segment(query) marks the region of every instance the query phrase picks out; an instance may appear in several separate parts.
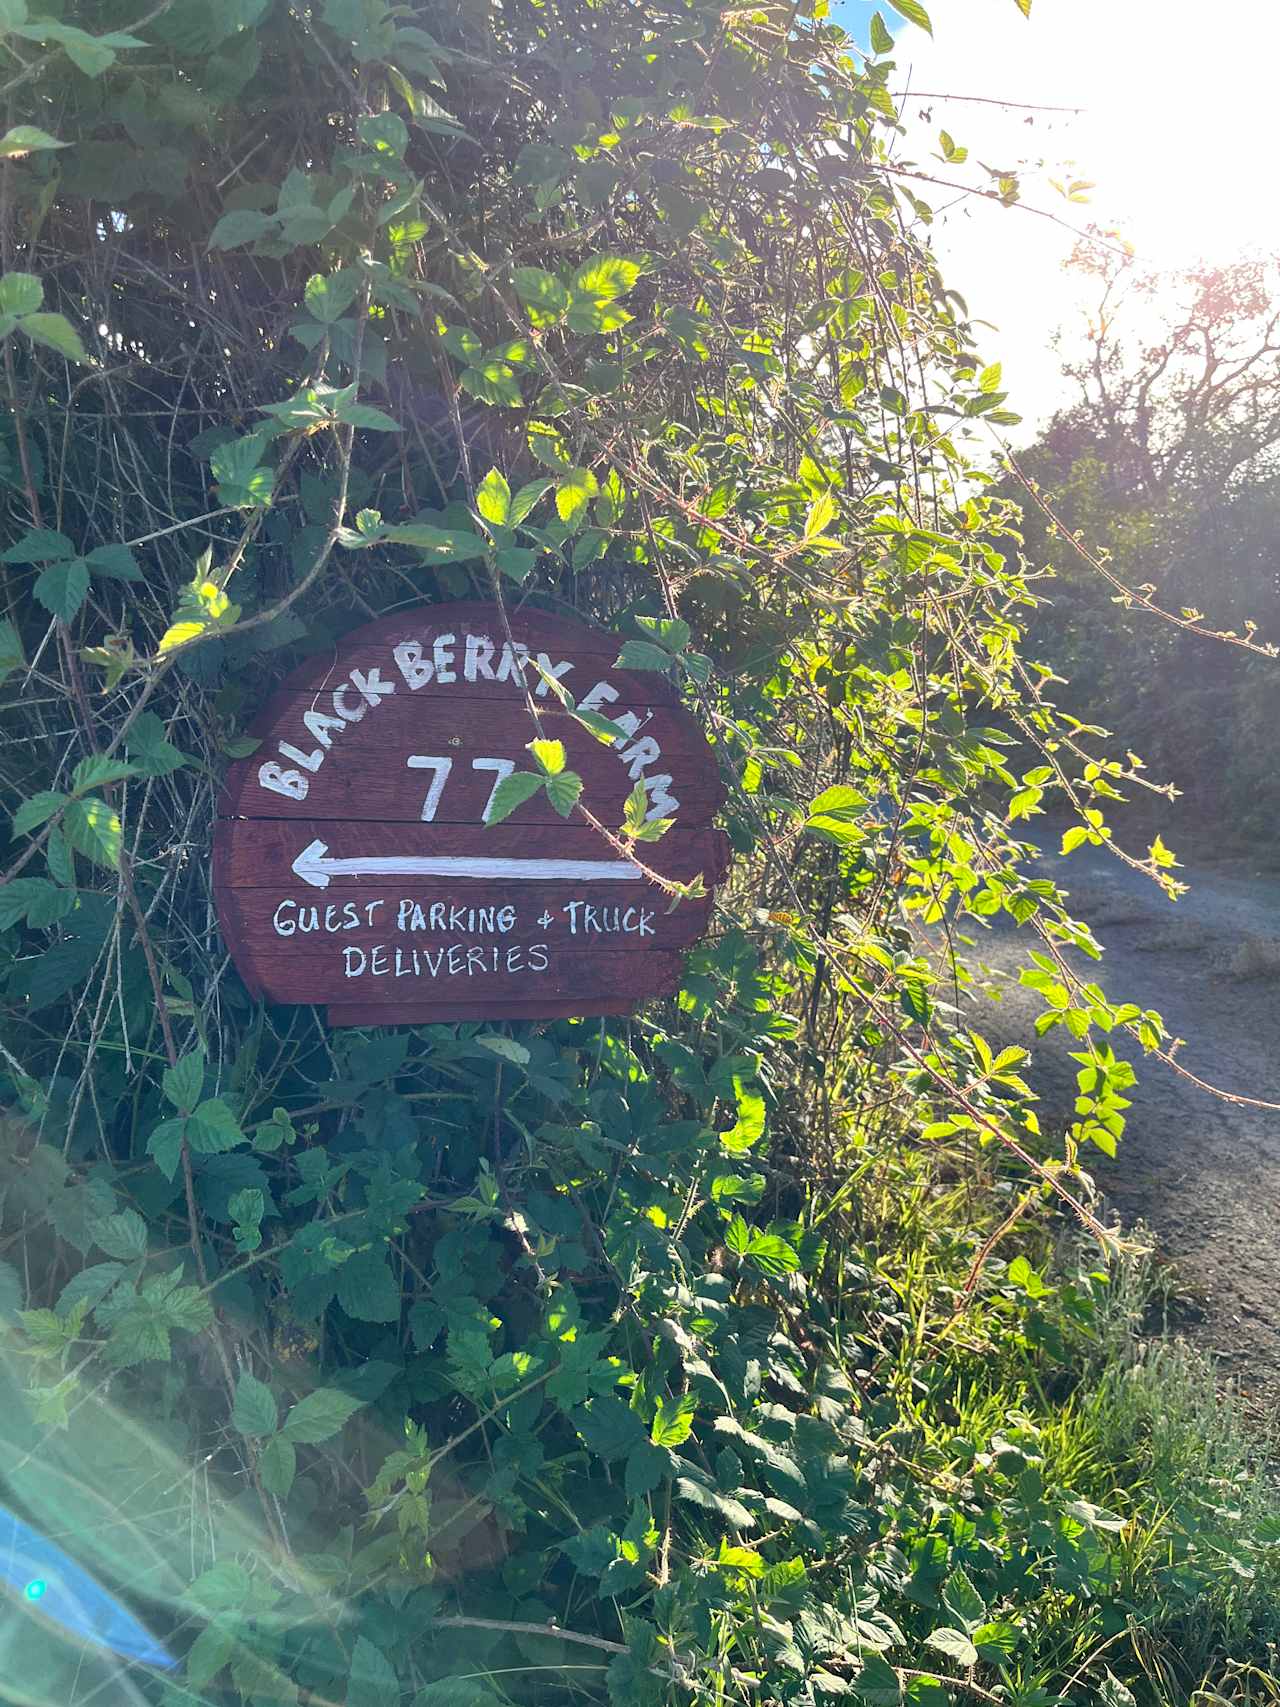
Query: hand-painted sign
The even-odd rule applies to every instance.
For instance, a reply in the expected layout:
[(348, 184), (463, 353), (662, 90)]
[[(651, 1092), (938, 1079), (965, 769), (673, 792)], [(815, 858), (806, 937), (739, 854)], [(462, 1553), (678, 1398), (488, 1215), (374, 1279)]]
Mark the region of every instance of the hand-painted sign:
[[(494, 604), (456, 603), (421, 608), (370, 623), (292, 673), (252, 727), (260, 748), (231, 767), (222, 792), (214, 843), (214, 885), (223, 937), (250, 992), (275, 1002), (325, 1004), (334, 1026), (617, 1014), (678, 987), (683, 950), (706, 930), (713, 887), (727, 869), (728, 839), (707, 827), (722, 797), (718, 769), (706, 738), (661, 672), (619, 670), (617, 637), (541, 611), (503, 615)], [(582, 778), (581, 796), (530, 783), (528, 796), (496, 822), (513, 795), (508, 778), (540, 773), (528, 743), (536, 739), (561, 744), (565, 770)], [(633, 821), (673, 823), (657, 841), (620, 837), (630, 796)], [(707, 893), (670, 909), (670, 887), (700, 878)], [(595, 719), (594, 731), (572, 714), (569, 705)]]

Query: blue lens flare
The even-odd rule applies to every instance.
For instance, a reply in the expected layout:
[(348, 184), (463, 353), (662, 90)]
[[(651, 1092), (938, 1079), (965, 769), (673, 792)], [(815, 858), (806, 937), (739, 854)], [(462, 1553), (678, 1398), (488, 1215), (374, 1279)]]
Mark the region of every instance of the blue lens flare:
[(170, 1669), (177, 1663), (126, 1608), (73, 1559), (15, 1515), (0, 1506), (0, 1579), (45, 1619), (80, 1640), (128, 1660)]

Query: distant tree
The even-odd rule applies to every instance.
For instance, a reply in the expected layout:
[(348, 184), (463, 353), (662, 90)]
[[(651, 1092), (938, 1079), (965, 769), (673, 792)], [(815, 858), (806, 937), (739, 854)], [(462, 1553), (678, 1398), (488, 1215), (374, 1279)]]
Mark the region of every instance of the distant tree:
[(1164, 502), (1173, 494), (1225, 488), (1233, 479), (1276, 466), (1275, 451), (1280, 439), (1280, 264), (1273, 259), (1242, 260), (1222, 267), (1199, 267), (1172, 274), (1141, 267), (1134, 257), (1090, 240), (1079, 244), (1070, 265), (1099, 279), (1099, 296), (1088, 330), (1089, 355), (1067, 364), (1066, 372), (1080, 388), (1080, 403), (1065, 413), (1065, 422), (1087, 431), (1111, 474), (1117, 496)]
[(1280, 296), (1280, 266), (1260, 259), (1160, 276), (1109, 246), (1080, 244), (1072, 264), (1099, 280), (1087, 354), (1065, 365), (1080, 394), (1016, 463), (1053, 512), (1025, 502), (1024, 545), (1029, 560), (1050, 565), (1056, 580), (1040, 587), (1044, 601), (1032, 629), (1032, 641), (1094, 715), (1118, 729), (1185, 792), (1201, 817), (1229, 812), (1247, 826), (1264, 822), (1276, 804), (1270, 764), (1254, 733), (1276, 709), (1277, 678), (1273, 666), (1136, 612), (1124, 615), (1116, 593), (1069, 540), (1073, 534), (1131, 589), (1150, 589), (1159, 606), (1177, 615), (1200, 611), (1213, 629), (1280, 636)]

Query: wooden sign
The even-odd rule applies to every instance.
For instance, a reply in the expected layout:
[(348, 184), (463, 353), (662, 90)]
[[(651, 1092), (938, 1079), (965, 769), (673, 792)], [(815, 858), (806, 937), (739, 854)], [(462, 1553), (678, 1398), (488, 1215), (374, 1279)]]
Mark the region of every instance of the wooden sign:
[[(285, 681), (251, 729), (261, 747), (231, 767), (220, 797), (212, 863), (222, 935), (251, 994), (274, 1002), (325, 1004), (333, 1026), (618, 1014), (678, 988), (684, 950), (706, 930), (713, 888), (728, 868), (728, 838), (708, 826), (723, 793), (714, 754), (664, 674), (618, 669), (619, 638), (540, 610), (514, 613), (509, 639), (497, 606), (467, 602), (414, 609), (356, 629), (331, 654), (306, 662)], [(637, 783), (646, 791), (648, 820), (675, 820), (661, 839), (614, 846), (576, 810), (565, 819), (541, 788), (498, 824), (484, 821), (496, 789), (511, 773), (537, 771), (527, 744), (537, 736), (529, 696), (539, 711), (543, 737), (563, 742), (567, 768), (584, 779), (579, 804), (615, 833)], [(605, 743), (567, 712), (548, 678), (562, 685), (579, 708), (612, 720), (621, 732)], [(702, 875), (708, 894), (677, 905), (644, 869), (684, 883)]]

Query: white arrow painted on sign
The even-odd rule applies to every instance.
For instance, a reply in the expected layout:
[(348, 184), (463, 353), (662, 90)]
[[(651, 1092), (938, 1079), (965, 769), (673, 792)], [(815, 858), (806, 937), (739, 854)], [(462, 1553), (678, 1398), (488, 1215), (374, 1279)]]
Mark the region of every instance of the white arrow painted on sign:
[(317, 839), (304, 848), (291, 865), (294, 874), (313, 887), (326, 888), (334, 875), (373, 876), (425, 876), (471, 879), (507, 879), (542, 881), (621, 881), (641, 879), (642, 867), (627, 859), (580, 860), (524, 857), (430, 856), (395, 855), (330, 858), (326, 844)]

